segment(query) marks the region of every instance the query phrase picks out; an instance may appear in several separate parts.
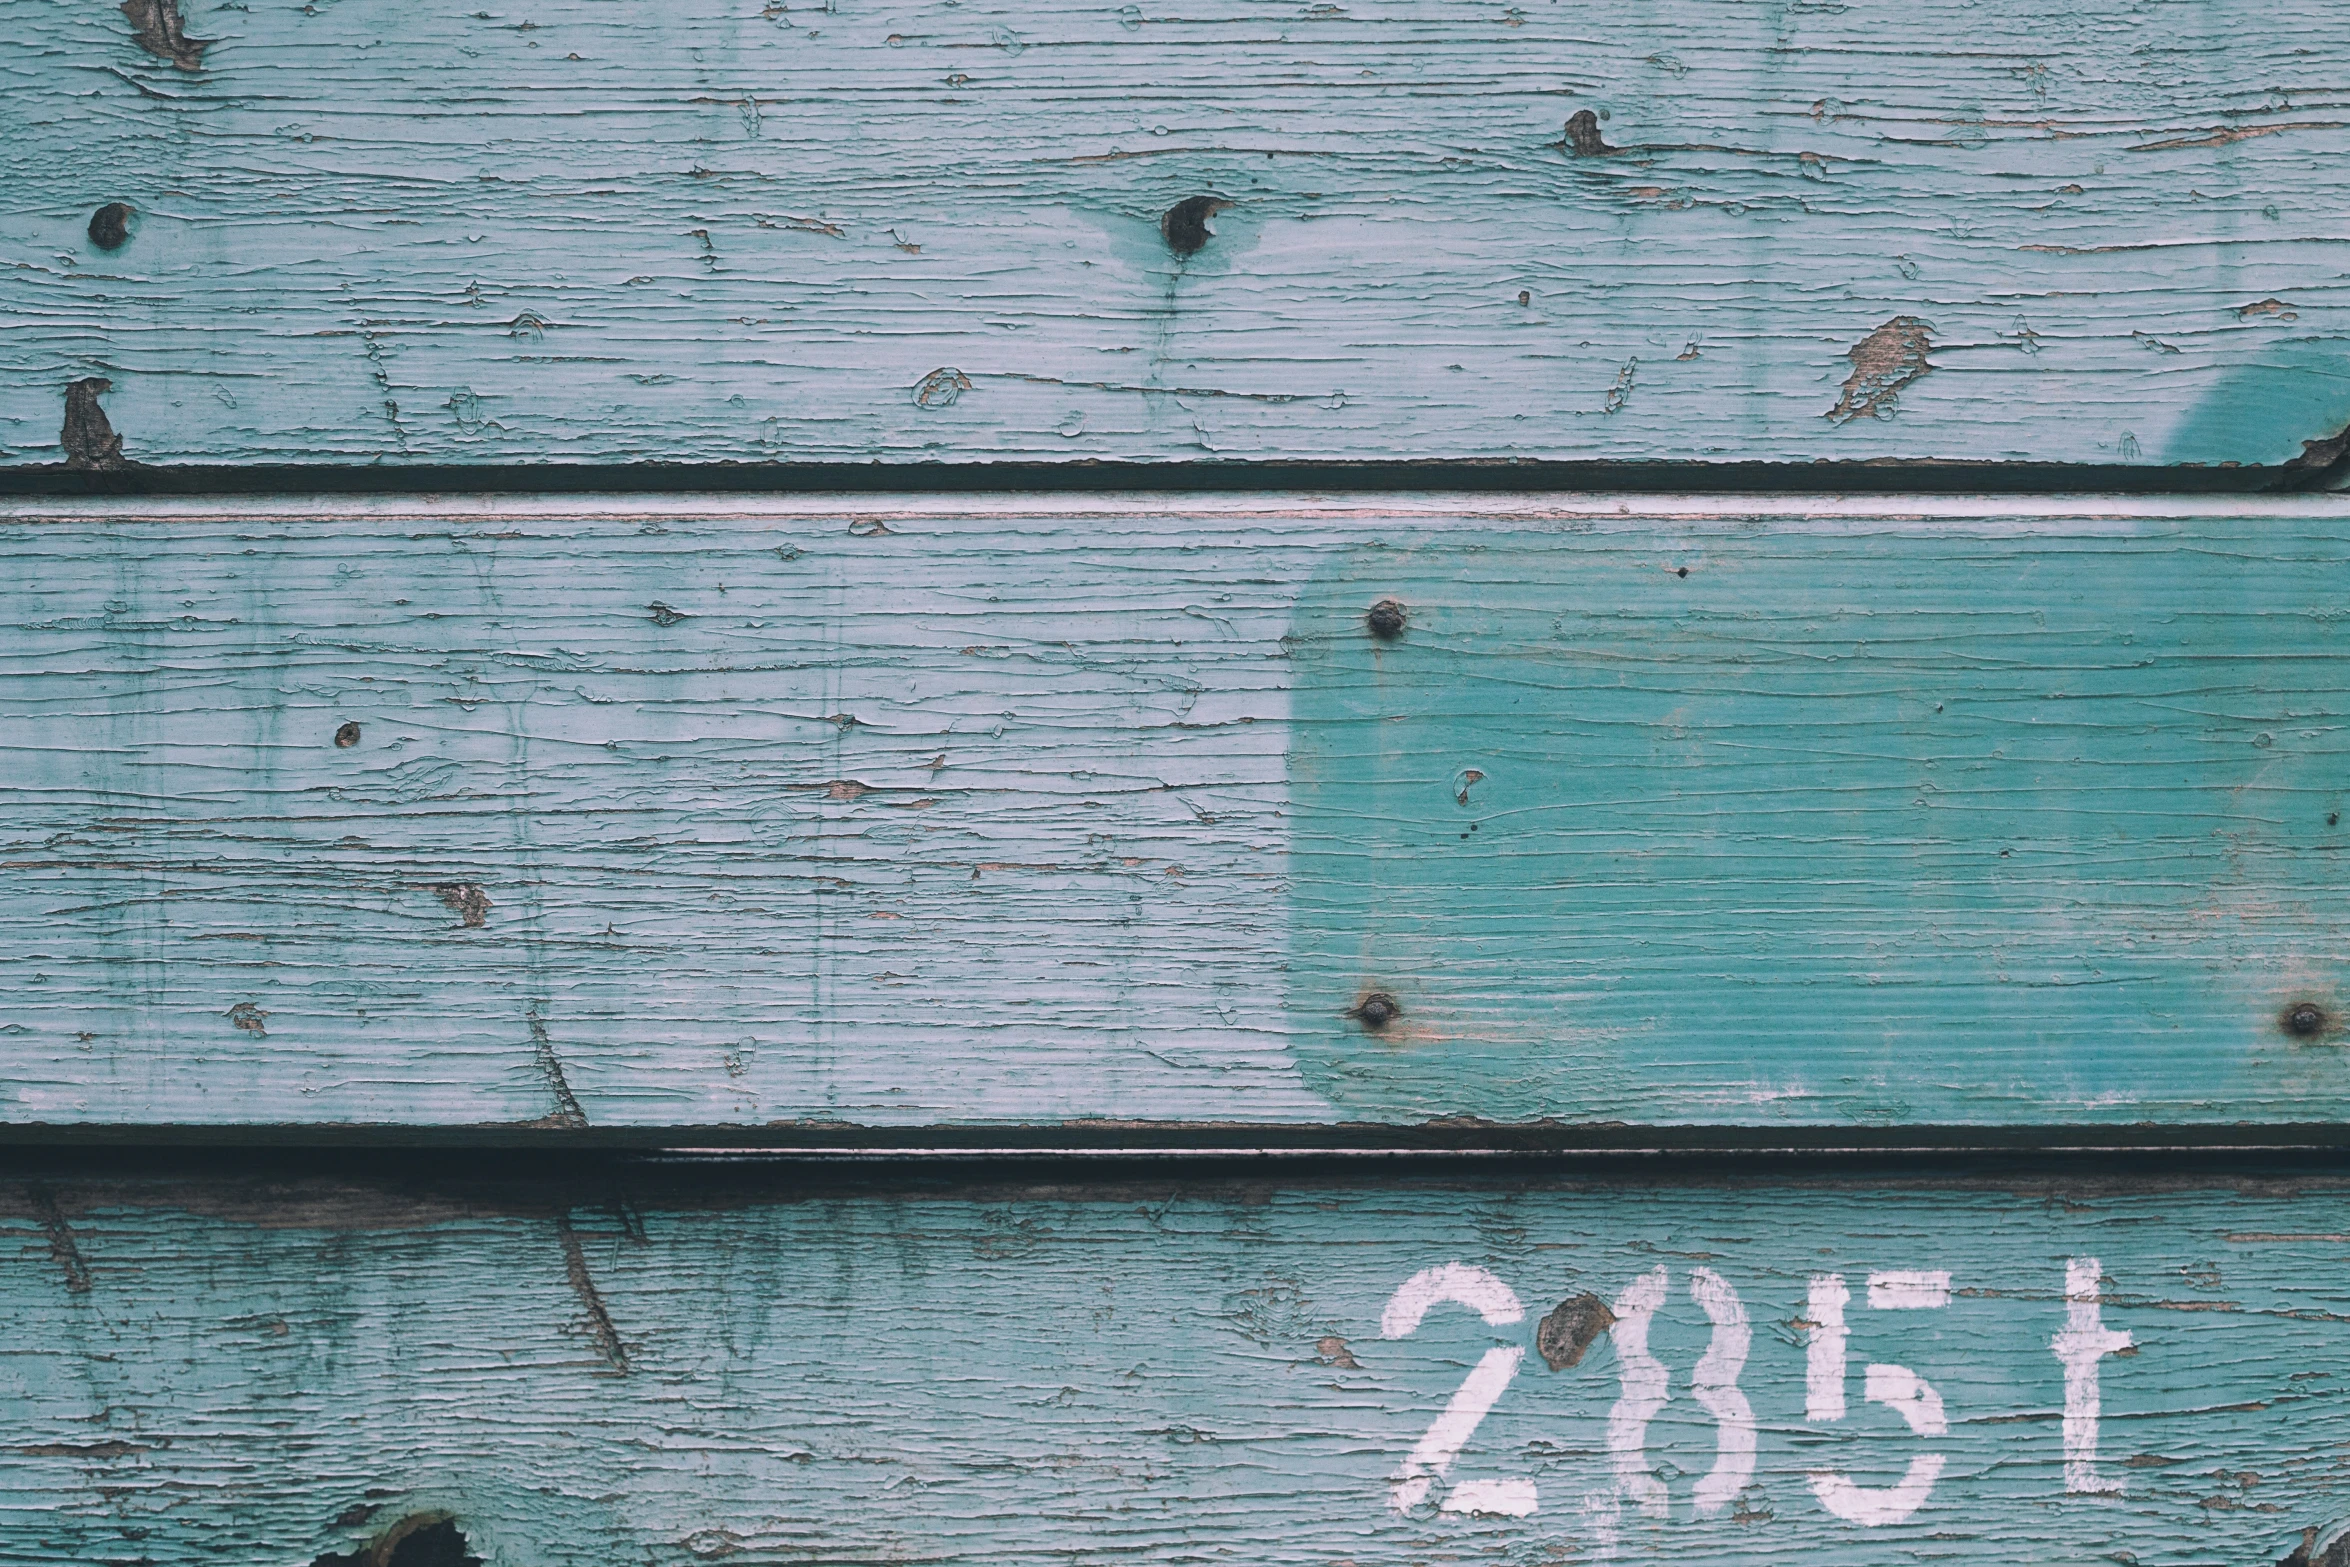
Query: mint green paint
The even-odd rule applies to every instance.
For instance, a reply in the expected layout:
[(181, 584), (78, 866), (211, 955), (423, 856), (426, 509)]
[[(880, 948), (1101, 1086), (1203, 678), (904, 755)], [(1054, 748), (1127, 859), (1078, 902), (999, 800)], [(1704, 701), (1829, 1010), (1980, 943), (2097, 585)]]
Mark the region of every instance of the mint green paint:
[[(2350, 318), (2339, 201), (2350, 46), (2324, 0), (1925, 0), (1817, 6), (1686, 0), (1627, 6), (1152, 0), (1073, 7), (1036, 0), (537, 0), (524, 15), (460, 0), (187, 0), (202, 69), (186, 71), (139, 48), (129, 18), (101, 0), (13, 0), (0, 86), (0, 464), (58, 461), (65, 385), (99, 375), (128, 459), (152, 463), (603, 463), (639, 461), (2014, 458), (2119, 464), (2281, 462), (2343, 429)], [(1857, 344), (1903, 317), (1930, 331), (1922, 372), (1860, 418), (1833, 419)], [(1200, 250), (1178, 259), (1158, 228), (1171, 205), (1204, 194), (1230, 201)], [(1574, 112), (1596, 112), (1610, 155), (1575, 157), (1561, 133)], [(100, 250), (86, 228), (109, 202), (135, 208), (126, 245)]]

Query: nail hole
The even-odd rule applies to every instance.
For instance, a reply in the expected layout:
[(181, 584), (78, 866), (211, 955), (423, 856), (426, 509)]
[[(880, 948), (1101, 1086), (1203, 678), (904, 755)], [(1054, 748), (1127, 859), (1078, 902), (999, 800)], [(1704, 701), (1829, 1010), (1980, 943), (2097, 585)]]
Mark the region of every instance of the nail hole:
[(1381, 599), (1366, 612), (1365, 625), (1371, 635), (1382, 641), (1394, 641), (1402, 635), (1407, 627), (1408, 613), (1404, 605), (1393, 599)]
[(1686, 579), (1689, 574), (1689, 569), (1684, 566), (1677, 569), (1676, 574), (1678, 578)]
[(2297, 1038), (2314, 1038), (2326, 1032), (2332, 1021), (2323, 1007), (2313, 1001), (2300, 1001), (2289, 1005), (2280, 1013), (2279, 1024), (2286, 1033)]
[(311, 1567), (483, 1567), (482, 1558), (472, 1553), (465, 1537), (449, 1514), (427, 1513), (404, 1518), (369, 1545), (347, 1553), (326, 1553), (316, 1558)]
[(1531, 302), (1530, 290), (1521, 290), (1517, 296), (1517, 303), (1521, 306), (1529, 306)]
[(336, 747), (348, 749), (357, 745), (361, 739), (362, 731), (361, 725), (355, 721), (345, 721), (334, 731), (333, 742)]
[(1162, 234), (1168, 246), (1179, 256), (1189, 256), (1201, 250), (1214, 233), (1208, 225), (1211, 218), (1231, 204), (1215, 197), (1202, 195), (1185, 198), (1166, 210), (1161, 219)]
[(87, 231), (90, 241), (103, 250), (114, 251), (125, 244), (129, 236), (129, 222), (133, 215), (133, 209), (125, 203), (111, 202), (99, 207), (90, 218)]
[(1599, 126), (1599, 118), (1591, 109), (1581, 109), (1572, 114), (1565, 123), (1565, 139), (1573, 155), (1579, 157), (1593, 157), (1609, 155), (1621, 150), (1604, 142)]
[(1381, 1031), (1401, 1015), (1401, 1006), (1393, 996), (1383, 992), (1372, 992), (1361, 999), (1348, 1015), (1357, 1020), (1366, 1031), (1376, 1033)]
[(2329, 812), (2325, 819), (2327, 826), (2332, 827), (2339, 825), (2339, 812)]

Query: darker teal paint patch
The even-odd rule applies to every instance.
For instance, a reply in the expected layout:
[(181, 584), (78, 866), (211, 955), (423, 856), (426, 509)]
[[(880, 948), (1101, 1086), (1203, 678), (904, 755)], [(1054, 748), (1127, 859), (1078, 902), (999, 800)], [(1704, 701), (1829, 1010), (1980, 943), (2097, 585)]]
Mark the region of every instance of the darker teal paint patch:
[[(2303, 459), (2305, 446), (2330, 440), (2350, 428), (2350, 338), (2303, 336), (2267, 344), (2220, 375), (2210, 391), (2191, 408), (2170, 437), (2161, 461), (2274, 465)], [(2251, 312), (2270, 306), (2277, 314), (2255, 314), (2247, 319), (2257, 324), (2280, 319), (2291, 308), (2278, 300), (2261, 300), (2243, 308)]]
[[(2350, 920), (2334, 823), (2350, 777), (2350, 708), (2340, 532), (2272, 520), (2149, 524), (2143, 537), (2006, 539), (1915, 531), (1421, 534), (1353, 549), (1304, 595), (1294, 630), (1291, 1005), (1302, 1069), (1347, 1119), (1485, 1118), (1655, 1122), (1937, 1124), (2232, 1119), (2261, 1104), (2338, 1119), (2350, 1080), (2340, 1048), (2280, 1030), (2279, 1010), (2309, 1001), (2336, 1010)], [(1408, 629), (1391, 641), (1369, 634), (1367, 612), (1389, 598), (1408, 608)]]

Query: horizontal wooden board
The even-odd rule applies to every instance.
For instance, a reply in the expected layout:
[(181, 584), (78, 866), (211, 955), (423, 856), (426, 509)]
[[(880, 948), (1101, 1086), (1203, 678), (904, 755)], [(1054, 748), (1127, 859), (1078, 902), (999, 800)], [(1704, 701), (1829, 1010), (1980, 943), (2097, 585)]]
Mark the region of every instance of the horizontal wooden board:
[(1700, 0), (1655, 4), (1148, 1), (1074, 8), (1017, 0), (729, 0), (368, 3), (17, 0), (0, 78), (0, 463), (108, 458), (98, 426), (63, 439), (68, 385), (96, 379), (123, 458), (143, 463), (482, 463), (1362, 458), (2017, 459), (2118, 464), (2279, 463), (2350, 425), (2350, 297), (2337, 172), (2350, 148), (2350, 44), (2327, 6), (2002, 0), (1780, 6)]
[(1720, 1187), (1541, 1180), (1235, 1178), (1028, 1185), (964, 1176), (838, 1193), (793, 1175), (794, 1197), (647, 1193), (591, 1180), (505, 1193), (483, 1183), (37, 1179), (1, 1191), (0, 1561), (290, 1564), (366, 1549), (413, 1520), (445, 1518), (492, 1567), (657, 1563), (1522, 1561), (2270, 1563), (2346, 1518), (2350, 1254), (2340, 1182), (1770, 1180)]
[(722, 1127), (785, 1138), (884, 1129), (1126, 1123), (1423, 1128), (1451, 1123), (1812, 1128), (2237, 1126), (2350, 1122), (2342, 812), (2350, 806), (2350, 663), (2337, 590), (2350, 563), (2350, 501), (1812, 502), (1490, 498), (1352, 501), (1295, 496), (1202, 500), (549, 501), (18, 505), (0, 525), (11, 567), (0, 744), (12, 804), (0, 829), (0, 1102), (11, 1128), (113, 1124)]

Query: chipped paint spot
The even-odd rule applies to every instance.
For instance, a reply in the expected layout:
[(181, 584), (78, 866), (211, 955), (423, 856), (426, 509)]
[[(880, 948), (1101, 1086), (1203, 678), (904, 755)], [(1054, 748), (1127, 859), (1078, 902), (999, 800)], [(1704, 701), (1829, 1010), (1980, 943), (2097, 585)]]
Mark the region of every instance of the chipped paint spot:
[(1846, 351), (1853, 368), (1844, 383), (1838, 401), (1825, 417), (1842, 424), (1861, 417), (1890, 418), (1895, 411), (1897, 393), (1933, 369), (1927, 357), (1931, 349), (1930, 324), (1917, 317), (1904, 315), (1889, 319)]

